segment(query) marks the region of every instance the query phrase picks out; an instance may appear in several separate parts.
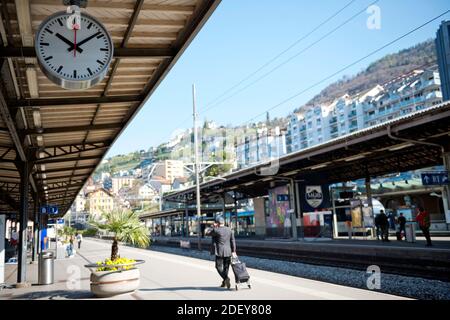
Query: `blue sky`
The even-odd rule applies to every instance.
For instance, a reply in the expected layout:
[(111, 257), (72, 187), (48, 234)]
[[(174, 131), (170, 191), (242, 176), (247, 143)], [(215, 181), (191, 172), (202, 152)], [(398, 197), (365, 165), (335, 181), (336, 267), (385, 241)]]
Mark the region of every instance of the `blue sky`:
[[(381, 9), (381, 29), (367, 29), (368, 13), (364, 12), (343, 27), (287, 63), (265, 78), (208, 111), (201, 113), (213, 101), (292, 44), (304, 36), (352, 0), (324, 0), (316, 1), (294, 0), (223, 0), (209, 20), (171, 71), (133, 121), (108, 152), (108, 157), (151, 147), (167, 141), (175, 130), (192, 127), (192, 101), (191, 86), (195, 82), (197, 90), (197, 106), (200, 112), (199, 119), (213, 120), (220, 124), (239, 125), (346, 66), (396, 38), (449, 9), (449, 0), (380, 0), (376, 5)], [(372, 62), (386, 54), (395, 52), (434, 37), (441, 21), (450, 19), (450, 13), (320, 85), (271, 111), (271, 117), (285, 116), (295, 108), (305, 103), (327, 85), (346, 75), (352, 75), (363, 69)], [(355, 0), (342, 12), (247, 81), (229, 93), (225, 98), (254, 81), (279, 64), (300, 52), (360, 11), (369, 6), (375, 0)]]

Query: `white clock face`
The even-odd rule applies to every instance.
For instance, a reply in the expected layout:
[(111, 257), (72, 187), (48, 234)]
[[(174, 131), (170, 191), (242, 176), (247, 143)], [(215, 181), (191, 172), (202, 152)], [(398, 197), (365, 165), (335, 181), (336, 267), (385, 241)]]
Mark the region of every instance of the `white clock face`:
[(102, 24), (94, 18), (84, 13), (81, 14), (81, 28), (78, 30), (72, 30), (67, 27), (67, 19), (71, 16), (65, 12), (59, 12), (47, 18), (40, 26), (36, 35), (36, 41), (35, 45), (37, 58), (42, 70), (47, 76), (52, 81), (66, 89), (83, 89), (91, 87), (102, 80), (107, 73), (113, 54), (113, 44), (110, 36)]

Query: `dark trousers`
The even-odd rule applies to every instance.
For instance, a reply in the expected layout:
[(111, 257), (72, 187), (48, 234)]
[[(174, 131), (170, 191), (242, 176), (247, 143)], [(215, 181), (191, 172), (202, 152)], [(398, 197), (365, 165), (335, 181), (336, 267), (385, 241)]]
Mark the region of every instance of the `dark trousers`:
[(222, 257), (216, 256), (216, 260), (215, 261), (216, 265), (216, 269), (223, 280), (226, 280), (228, 277), (229, 268), (231, 263), (231, 257)]
[(388, 240), (389, 230), (389, 229), (388, 225), (382, 225), (381, 228), (381, 237), (383, 241)]
[(406, 238), (406, 229), (405, 225), (401, 225), (399, 226), (399, 230), (400, 236), (402, 231), (403, 231), (405, 235)]
[(78, 249), (80, 249), (81, 245), (81, 241), (78, 241)]
[(421, 227), (419, 228), (423, 231), (422, 232), (426, 239), (428, 245), (431, 245), (431, 239), (430, 235), (429, 228), (425, 227)]

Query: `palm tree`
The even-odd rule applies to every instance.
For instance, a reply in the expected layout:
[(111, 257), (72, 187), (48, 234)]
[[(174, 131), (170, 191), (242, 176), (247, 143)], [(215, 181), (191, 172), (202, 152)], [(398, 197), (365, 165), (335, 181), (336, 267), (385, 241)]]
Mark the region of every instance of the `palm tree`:
[(150, 241), (147, 228), (141, 224), (138, 215), (130, 210), (120, 209), (115, 209), (110, 212), (103, 212), (99, 221), (91, 220), (91, 224), (98, 229), (108, 231), (114, 234), (111, 252), (111, 261), (115, 261), (118, 257), (118, 242), (120, 241), (133, 244), (143, 248), (147, 247), (149, 245)]

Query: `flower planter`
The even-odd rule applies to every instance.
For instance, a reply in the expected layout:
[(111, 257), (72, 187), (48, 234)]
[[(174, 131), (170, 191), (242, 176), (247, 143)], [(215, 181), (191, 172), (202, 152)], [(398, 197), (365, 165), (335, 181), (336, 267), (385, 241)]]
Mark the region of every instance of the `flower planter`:
[(92, 271), (90, 278), (91, 283), (90, 285), (91, 291), (95, 296), (100, 297), (108, 297), (121, 294), (132, 292), (136, 290), (139, 286), (140, 282), (140, 274), (139, 269), (133, 267), (133, 269), (118, 271)]
[[(90, 282), (91, 280), (90, 288), (92, 293), (97, 297), (109, 297), (126, 293), (134, 292), (139, 287), (140, 281), (140, 270), (134, 266), (145, 262), (142, 260), (137, 260), (132, 263), (114, 265), (114, 264), (105, 265), (93, 264), (84, 266), (91, 269)], [(120, 270), (96, 271), (99, 267), (115, 268)], [(127, 270), (123, 267), (132, 267)]]

